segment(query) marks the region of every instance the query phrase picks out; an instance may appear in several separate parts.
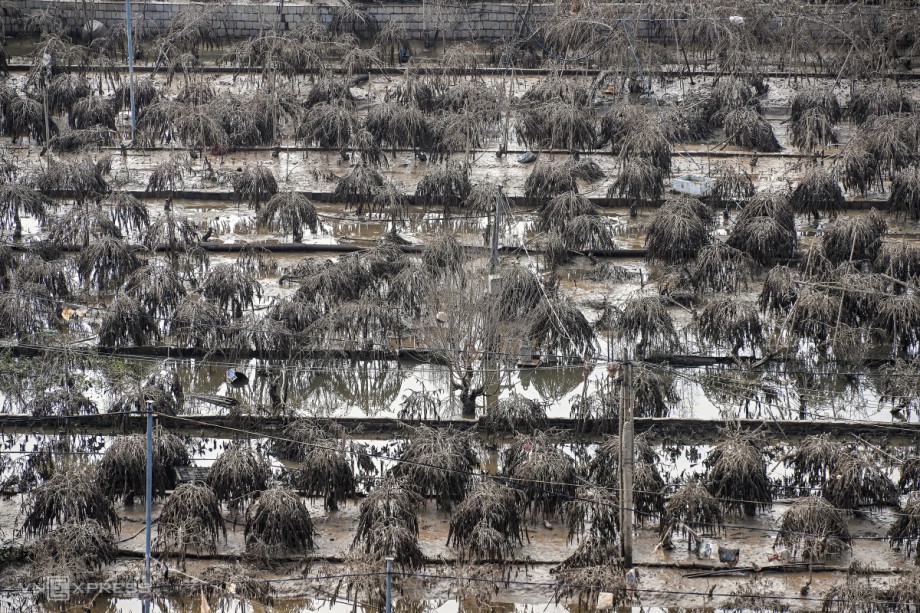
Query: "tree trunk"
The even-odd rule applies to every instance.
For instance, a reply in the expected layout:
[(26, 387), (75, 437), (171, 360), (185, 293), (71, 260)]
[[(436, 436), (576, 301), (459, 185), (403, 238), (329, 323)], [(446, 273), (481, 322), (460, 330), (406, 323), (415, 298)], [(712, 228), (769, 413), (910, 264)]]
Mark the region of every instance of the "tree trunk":
[(476, 415), (476, 401), (477, 395), (472, 391), (467, 388), (462, 388), (460, 391), (460, 400), (462, 408), (462, 416), (466, 418), (474, 418)]
[(459, 391), (462, 413), (463, 418), (474, 418), (476, 414), (476, 399), (484, 393), (484, 386), (472, 388), (473, 370), (469, 367), (465, 367), (462, 377), (458, 380), (453, 380), (452, 385), (453, 389)]

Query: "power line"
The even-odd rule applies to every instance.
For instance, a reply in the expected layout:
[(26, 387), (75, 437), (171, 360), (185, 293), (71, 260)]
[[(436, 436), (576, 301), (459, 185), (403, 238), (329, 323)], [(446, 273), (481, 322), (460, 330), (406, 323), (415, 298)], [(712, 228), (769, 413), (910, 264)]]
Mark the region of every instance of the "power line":
[[(349, 448), (332, 447), (318, 443), (297, 440), (277, 435), (256, 433), (239, 428), (218, 424), (218, 428), (250, 435), (257, 435), (262, 438), (301, 445), (307, 447), (331, 451), (338, 451), (350, 455), (364, 455), (394, 463), (399, 463), (433, 469), (439, 471), (492, 480), (512, 486), (516, 483), (529, 483), (543, 486), (558, 487), (585, 487), (614, 492), (620, 495), (621, 491), (616, 487), (612, 487), (586, 481), (579, 483), (569, 483), (511, 476), (499, 476), (486, 473), (476, 473), (414, 460), (408, 460), (368, 450), (360, 451)], [(551, 489), (547, 493), (568, 499), (599, 504), (622, 509), (622, 505), (582, 497)], [(774, 533), (784, 532), (778, 529), (726, 524), (717, 525), (713, 524), (708, 526)], [(193, 419), (176, 416), (167, 416), (157, 412), (158, 416), (201, 424), (203, 423)], [(761, 504), (764, 501), (755, 501), (723, 498), (719, 501)], [(857, 540), (890, 540), (886, 537), (850, 537)], [(786, 530), (787, 534), (821, 537), (826, 535), (792, 532)], [(632, 509), (636, 514), (657, 518), (657, 514), (643, 512), (637, 509)], [(661, 493), (634, 489), (634, 493), (659, 494)], [(850, 509), (837, 509), (849, 513)]]

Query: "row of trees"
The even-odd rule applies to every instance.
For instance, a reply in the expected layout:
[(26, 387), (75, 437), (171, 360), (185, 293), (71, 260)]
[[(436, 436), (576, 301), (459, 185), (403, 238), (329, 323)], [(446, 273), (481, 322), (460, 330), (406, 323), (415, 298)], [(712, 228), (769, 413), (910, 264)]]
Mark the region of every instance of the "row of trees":
[[(301, 559), (316, 548), (316, 525), (302, 496), (322, 501), (329, 512), (354, 499), (359, 489), (368, 489), (359, 506), (352, 552), (345, 561), (356, 571), (378, 567), (390, 556), (405, 569), (420, 569), (427, 561), (419, 541), (419, 516), (429, 499), (451, 515), (447, 540), (462, 565), (510, 565), (520, 558), (519, 548), (529, 539), (528, 523), (563, 521), (576, 548), (557, 568), (559, 597), (597, 598), (586, 586), (618, 586), (618, 598), (627, 599), (616, 546), (621, 529), (618, 516), (619, 439), (607, 436), (592, 452), (567, 453), (557, 435), (536, 430), (519, 434), (501, 450), (501, 476), (482, 477), (480, 449), (468, 435), (422, 427), (412, 430), (395, 448), (395, 465), (382, 475), (366, 449), (348, 441), (334, 422), (292, 421), (270, 445), (271, 454), (297, 465), (279, 475), (262, 452), (242, 442), (233, 442), (217, 457), (204, 482), (179, 483), (177, 470), (192, 462), (183, 441), (159, 428), (155, 434), (154, 493), (161, 500), (156, 549), (183, 565), (187, 550), (205, 555), (217, 553), (219, 538), (226, 538), (224, 512), (243, 517), (246, 558), (256, 564), (273, 567)], [(815, 561), (852, 541), (846, 518), (864, 508), (900, 507), (899, 491), (916, 491), (917, 463), (911, 455), (900, 464), (900, 484), (893, 483), (872, 448), (835, 442), (828, 435), (807, 438), (797, 446), (774, 451), (761, 435), (731, 431), (703, 460), (704, 471), (669, 485), (660, 472), (657, 451), (642, 437), (636, 440), (635, 505), (637, 525), (660, 523), (662, 545), (670, 548), (672, 535), (686, 535), (691, 548), (703, 541), (701, 535), (722, 532), (727, 516), (755, 514), (771, 507), (775, 485), (768, 474), (767, 461), (772, 456), (787, 467), (782, 486), (805, 492), (780, 518), (775, 546), (788, 548), (794, 557)], [(133, 504), (144, 489), (143, 436), (118, 437), (96, 464), (74, 463), (61, 447), (48, 446), (47, 455), (29, 456), (28, 463), (41, 475), (24, 505), (24, 533), (28, 538), (29, 560), (37, 572), (52, 571), (85, 582), (114, 561), (120, 521), (113, 500)], [(911, 555), (920, 534), (916, 499), (909, 496), (887, 535)], [(347, 580), (348, 591), (367, 590), (367, 582)]]
[[(505, 44), (493, 48), (492, 61), (504, 65), (510, 63), (526, 65), (561, 57), (577, 65), (598, 66), (636, 79), (637, 62), (653, 73), (674, 65), (682, 65), (689, 71), (712, 68), (723, 73), (759, 75), (764, 66), (793, 67), (831, 72), (851, 79), (893, 74), (908, 68), (918, 43), (908, 24), (913, 6), (908, 1), (888, 2), (882, 7), (855, 2), (839, 4), (829, 11), (820, 5), (801, 1), (779, 8), (768, 5), (752, 6), (738, 1), (696, 2), (682, 5), (602, 3), (558, 5), (552, 13), (536, 19), (529, 12), (512, 25)], [(237, 43), (228, 57), (242, 69), (285, 67), (285, 77), (315, 66), (331, 54), (321, 43), (324, 37), (348, 35), (376, 41), (392, 64), (400, 46), (409, 46), (410, 36), (398, 18), (381, 23), (361, 7), (347, 3), (337, 8), (326, 26), (306, 18), (291, 27), (286, 16), (267, 11), (254, 42)], [(197, 60), (200, 49), (226, 40), (228, 8), (217, 4), (190, 6), (176, 15), (165, 31), (141, 12), (134, 17), (135, 46), (150, 62), (165, 66), (180, 62), (184, 53)], [(3, 12), (6, 18), (20, 21), (26, 31), (47, 37), (72, 35), (64, 25), (68, 16), (80, 24), (94, 17), (83, 7), (64, 2), (51, 4), (44, 10), (25, 14), (12, 5)], [(425, 8), (426, 21), (433, 33), (442, 32), (444, 42), (477, 37), (478, 24), (464, 13), (462, 6), (441, 1)], [(125, 29), (115, 26), (87, 47), (110, 61), (125, 60)]]

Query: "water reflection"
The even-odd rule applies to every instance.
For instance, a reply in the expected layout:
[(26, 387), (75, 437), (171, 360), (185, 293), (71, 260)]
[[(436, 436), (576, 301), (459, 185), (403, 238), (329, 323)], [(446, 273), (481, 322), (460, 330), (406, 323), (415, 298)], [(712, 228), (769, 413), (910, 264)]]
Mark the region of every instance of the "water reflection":
[[(581, 388), (585, 378), (585, 374), (581, 366), (565, 367), (541, 369), (521, 369), (518, 374), (522, 388), (527, 391), (531, 386), (542, 401), (559, 405), (561, 400), (576, 390)], [(563, 407), (567, 412), (569, 408), (567, 404)]]
[[(185, 391), (185, 412), (192, 414), (249, 413), (274, 416), (377, 417), (412, 416), (403, 404), (421, 393), (442, 420), (460, 414), (449, 384), (449, 367), (409, 360), (250, 360), (232, 362), (221, 359), (166, 360), (101, 358), (83, 359), (68, 364), (66, 377), (47, 377), (43, 358), (9, 358), (0, 376), (0, 411), (11, 413), (51, 412), (64, 413), (107, 412), (127, 391), (132, 391), (151, 374), (163, 369), (174, 370)], [(893, 407), (878, 391), (882, 375), (877, 369), (858, 376), (845, 373), (812, 371), (804, 365), (792, 364), (751, 371), (732, 365), (683, 368), (651, 363), (646, 367), (675, 379), (675, 398), (666, 400), (668, 415), (709, 419), (755, 418), (764, 419), (849, 419), (885, 421), (920, 418), (913, 412), (892, 416)], [(582, 367), (507, 368), (497, 381), (499, 392), (490, 402), (518, 395), (545, 404), (550, 418), (569, 418), (573, 400), (610, 387), (605, 363), (598, 363), (588, 374), (586, 387)], [(248, 384), (237, 388), (228, 384), (226, 374), (230, 367), (247, 376)]]

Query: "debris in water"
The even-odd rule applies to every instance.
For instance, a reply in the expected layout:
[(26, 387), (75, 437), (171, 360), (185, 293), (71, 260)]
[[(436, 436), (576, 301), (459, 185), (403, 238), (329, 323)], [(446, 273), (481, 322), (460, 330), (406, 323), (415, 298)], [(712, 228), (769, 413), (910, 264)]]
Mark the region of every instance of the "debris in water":
[(526, 164), (534, 162), (537, 158), (536, 154), (530, 151), (528, 151), (518, 156), (517, 161), (522, 164)]

